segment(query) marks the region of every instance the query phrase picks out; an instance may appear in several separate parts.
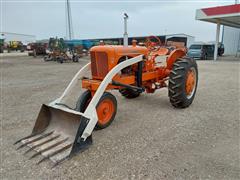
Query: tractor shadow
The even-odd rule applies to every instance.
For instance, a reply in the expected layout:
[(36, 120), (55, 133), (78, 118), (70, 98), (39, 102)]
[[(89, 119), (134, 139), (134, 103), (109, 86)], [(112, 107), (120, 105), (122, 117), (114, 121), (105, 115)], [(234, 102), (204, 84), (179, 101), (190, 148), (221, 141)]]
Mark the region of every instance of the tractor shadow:
[(171, 104), (169, 100), (167, 92), (166, 93), (162, 91), (163, 92), (156, 92), (153, 94), (142, 93), (139, 97), (132, 99), (127, 99), (123, 97), (119, 94), (115, 94), (119, 103), (118, 102), (119, 107), (123, 106), (123, 109), (125, 109), (127, 105), (128, 108), (126, 109), (130, 109), (132, 110), (136, 108), (137, 110), (142, 109), (147, 112), (148, 110), (161, 108), (162, 110), (171, 109), (176, 109)]

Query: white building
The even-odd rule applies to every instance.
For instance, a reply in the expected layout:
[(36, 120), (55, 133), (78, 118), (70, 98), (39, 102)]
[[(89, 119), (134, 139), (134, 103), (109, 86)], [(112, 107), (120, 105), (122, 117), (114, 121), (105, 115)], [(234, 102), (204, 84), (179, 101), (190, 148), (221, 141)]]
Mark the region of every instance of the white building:
[(225, 51), (224, 54), (227, 55), (238, 55), (236, 54), (240, 53), (240, 30), (239, 28), (235, 28), (227, 26), (224, 26), (223, 29), (223, 43), (225, 47)]
[(37, 41), (36, 40), (36, 36), (34, 35), (21, 34), (17, 33), (5, 32), (0, 32), (1, 36), (1, 38), (5, 39), (5, 42), (14, 41), (20, 41), (25, 45), (29, 43)]

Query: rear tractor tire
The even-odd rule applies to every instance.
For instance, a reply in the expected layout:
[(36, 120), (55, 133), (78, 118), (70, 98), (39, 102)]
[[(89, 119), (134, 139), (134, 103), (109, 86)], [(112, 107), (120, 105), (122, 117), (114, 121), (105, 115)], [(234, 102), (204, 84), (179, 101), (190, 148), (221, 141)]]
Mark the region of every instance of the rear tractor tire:
[(138, 98), (136, 97), (140, 96), (141, 93), (135, 90), (127, 88), (122, 88), (124, 89), (120, 89), (119, 91), (121, 94), (123, 96), (128, 99)]
[[(104, 92), (97, 105), (96, 109), (98, 116), (98, 121), (95, 127), (95, 129), (100, 130), (98, 129), (103, 129), (107, 127), (111, 124), (115, 117), (117, 110), (117, 101), (115, 97), (110, 93), (108, 92)], [(92, 98), (91, 91), (87, 90), (81, 95), (77, 102), (76, 106), (76, 110), (83, 113), (86, 109)]]
[(198, 70), (197, 65), (195, 60), (185, 57), (187, 58), (181, 58), (176, 61), (173, 65), (173, 67), (169, 77), (169, 83), (168, 90), (170, 101), (170, 102), (174, 107), (179, 108), (185, 108), (189, 106), (193, 101), (197, 89), (198, 79)]

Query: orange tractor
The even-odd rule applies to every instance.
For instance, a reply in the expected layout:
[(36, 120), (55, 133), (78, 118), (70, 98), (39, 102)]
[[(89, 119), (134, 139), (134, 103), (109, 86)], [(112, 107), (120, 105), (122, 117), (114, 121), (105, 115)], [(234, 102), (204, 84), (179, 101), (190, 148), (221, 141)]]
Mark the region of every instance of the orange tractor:
[[(170, 101), (173, 106), (177, 108), (184, 108), (189, 106), (193, 101), (197, 86), (198, 76), (197, 64), (193, 59), (186, 57), (186, 52), (180, 49), (176, 49), (171, 52), (170, 49), (160, 46), (161, 42), (156, 36), (157, 43), (149, 39), (147, 39), (147, 47), (141, 47), (136, 45), (134, 41), (132, 46), (125, 47), (123, 46), (113, 46), (105, 45), (93, 47), (90, 51), (91, 57), (91, 66), (92, 78), (84, 78), (82, 81), (82, 88), (86, 89), (86, 90), (79, 99), (76, 108), (79, 112), (84, 112), (95, 93), (106, 76), (114, 67), (123, 62), (128, 61), (132, 58), (142, 56), (142, 60), (122, 69), (112, 78), (111, 82), (107, 85), (106, 90), (117, 90), (125, 97), (129, 99), (135, 98), (144, 92), (149, 93), (153, 93), (158, 89), (168, 87)], [(117, 102), (114, 96), (108, 92), (104, 92), (103, 96), (100, 100), (97, 106), (98, 121), (95, 128), (104, 128), (110, 124), (113, 120), (117, 110)], [(164, 58), (165, 62), (157, 61), (158, 57)]]
[[(43, 156), (42, 160), (49, 159), (57, 164), (81, 151), (85, 150), (88, 146), (92, 144), (92, 133), (94, 129), (103, 129), (110, 125), (114, 119), (117, 111), (117, 99), (108, 91), (113, 90), (118, 90), (125, 98), (136, 98), (143, 92), (150, 93), (154, 93), (157, 89), (168, 88), (168, 94), (171, 104), (177, 108), (187, 108), (192, 102), (196, 93), (198, 78), (198, 71), (196, 62), (192, 59), (187, 57), (185, 51), (178, 49), (171, 51), (167, 47), (162, 47), (159, 39), (154, 40), (151, 38), (147, 40), (146, 47), (138, 46), (135, 40), (130, 47), (126, 43), (122, 46), (101, 45), (90, 48), (91, 62), (86, 65), (77, 73), (61, 96), (49, 104), (42, 106), (31, 135), (21, 139), (15, 143), (21, 144), (18, 148), (27, 147), (31, 148), (27, 152), (32, 150), (36, 152), (32, 157), (39, 155)], [(78, 99), (72, 98), (75, 103), (74, 107), (70, 107), (67, 103), (67, 99), (73, 94), (74, 89), (78, 91), (83, 90), (83, 91)], [(90, 70), (90, 74), (86, 73)]]

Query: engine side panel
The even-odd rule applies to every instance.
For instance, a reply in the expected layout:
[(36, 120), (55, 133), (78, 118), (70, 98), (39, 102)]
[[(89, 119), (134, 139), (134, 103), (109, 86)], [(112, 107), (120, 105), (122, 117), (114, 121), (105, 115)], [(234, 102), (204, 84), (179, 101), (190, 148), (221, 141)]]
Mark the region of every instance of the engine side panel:
[(118, 63), (119, 59), (125, 56), (131, 57), (135, 57), (141, 54), (146, 55), (147, 55), (147, 48), (143, 47), (136, 46), (136, 47), (130, 46), (126, 47), (122, 46), (99, 45), (101, 46), (95, 46), (90, 49), (91, 61), (91, 67), (93, 79), (95, 79), (102, 80), (111, 69), (115, 67)]

